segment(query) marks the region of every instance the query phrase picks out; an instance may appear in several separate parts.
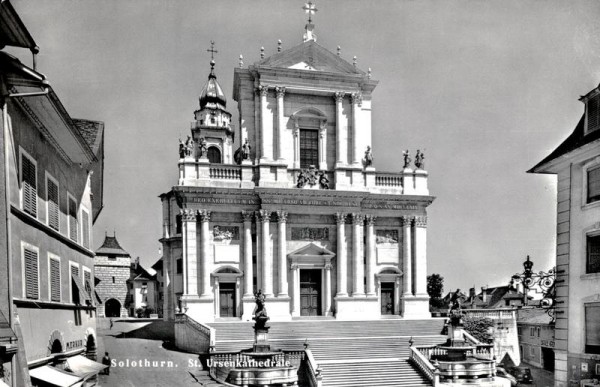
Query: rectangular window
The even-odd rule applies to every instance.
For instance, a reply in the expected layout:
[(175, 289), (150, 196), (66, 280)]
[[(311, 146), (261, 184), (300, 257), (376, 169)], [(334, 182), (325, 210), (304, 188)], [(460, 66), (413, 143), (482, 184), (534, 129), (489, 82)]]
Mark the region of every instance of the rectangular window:
[(600, 303), (596, 303), (592, 304), (585, 304), (585, 352), (592, 354), (600, 354)]
[(595, 168), (587, 170), (587, 203), (591, 203), (600, 200), (600, 167), (595, 167)]
[(596, 273), (600, 272), (600, 234), (595, 236), (587, 236), (587, 252), (586, 273)]
[(81, 215), (82, 229), (82, 246), (89, 249), (90, 247), (90, 242), (89, 221), (89, 215), (87, 211), (82, 209)]
[(39, 299), (39, 292), (38, 251), (25, 247), (23, 250), (24, 261), (25, 275), (25, 294), (26, 298), (31, 299)]
[(182, 232), (182, 215), (178, 214), (177, 216), (176, 214), (176, 229), (175, 233), (177, 234), (181, 234)]
[(183, 272), (183, 260), (181, 259), (177, 259), (176, 264), (176, 274), (182, 274)]
[(60, 264), (60, 260), (53, 258), (49, 258), (50, 266), (50, 300), (56, 302), (61, 302), (61, 293)]
[(312, 165), (318, 168), (318, 130), (308, 130), (300, 129), (300, 168), (307, 168)]
[(69, 226), (69, 235), (70, 239), (76, 242), (78, 241), (78, 231), (77, 208), (77, 203), (73, 198), (69, 196), (68, 199), (68, 204)]
[(58, 231), (59, 231), (59, 193), (58, 184), (52, 179), (48, 176), (46, 181), (47, 191), (47, 220), (48, 226)]
[[(74, 280), (72, 278), (71, 280), (71, 302), (75, 304), (80, 304), (80, 301), (79, 290)], [(70, 268), (72, 277), (78, 277), (79, 275), (79, 270), (78, 266), (74, 265), (71, 265)]]
[(25, 212), (37, 218), (37, 183), (36, 166), (35, 162), (22, 152), (21, 157), (21, 173), (22, 195), (22, 205)]

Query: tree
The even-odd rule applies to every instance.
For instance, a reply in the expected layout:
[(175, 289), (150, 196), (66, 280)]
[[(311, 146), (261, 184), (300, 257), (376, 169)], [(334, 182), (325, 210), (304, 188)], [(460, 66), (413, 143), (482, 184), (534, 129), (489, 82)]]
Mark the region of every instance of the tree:
[(433, 274), (427, 277), (427, 291), (430, 298), (430, 306), (437, 308), (443, 307), (442, 292), (443, 294), (443, 284), (444, 278), (438, 274)]
[(494, 322), (490, 318), (482, 317), (462, 317), (463, 324), (465, 331), (472, 335), (474, 337), (481, 342), (485, 344), (492, 344), (494, 341), (494, 336), (493, 332)]

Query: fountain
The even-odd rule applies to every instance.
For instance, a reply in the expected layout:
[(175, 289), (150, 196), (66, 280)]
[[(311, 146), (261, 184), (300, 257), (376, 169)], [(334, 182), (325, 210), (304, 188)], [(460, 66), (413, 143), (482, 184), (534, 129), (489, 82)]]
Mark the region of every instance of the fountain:
[(449, 311), (448, 338), (445, 344), (437, 346), (432, 350), (430, 360), (435, 368), (441, 385), (453, 386), (466, 385), (494, 387), (510, 386), (510, 380), (495, 377), (496, 367), (493, 352), (489, 345), (476, 344), (467, 340), (463, 324), (463, 313), (461, 308), (458, 290), (451, 300), (452, 304)]
[[(269, 386), (273, 387), (298, 386), (298, 369), (299, 363), (303, 357), (303, 353), (288, 352), (286, 353), (282, 350), (272, 350), (268, 340), (268, 334), (270, 327), (268, 323), (269, 319), (265, 305), (265, 297), (260, 290), (255, 295), (254, 326), (255, 338), (253, 347), (233, 354), (213, 355), (214, 363), (211, 368), (211, 372), (216, 380), (225, 382), (229, 385), (248, 387), (259, 386)], [(214, 374), (212, 370), (214, 366)]]

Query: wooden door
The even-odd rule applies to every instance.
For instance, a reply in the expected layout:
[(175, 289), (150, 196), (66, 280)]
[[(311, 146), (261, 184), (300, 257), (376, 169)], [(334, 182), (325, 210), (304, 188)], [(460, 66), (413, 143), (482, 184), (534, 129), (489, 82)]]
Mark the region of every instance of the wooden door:
[(220, 317), (236, 317), (236, 310), (235, 287), (235, 283), (221, 283), (219, 291), (220, 311)]
[(385, 283), (381, 283), (381, 315), (394, 315), (394, 283), (387, 283), (383, 282)]
[(300, 269), (300, 278), (301, 316), (316, 316), (321, 315), (321, 270), (317, 269), (308, 269), (304, 270)]

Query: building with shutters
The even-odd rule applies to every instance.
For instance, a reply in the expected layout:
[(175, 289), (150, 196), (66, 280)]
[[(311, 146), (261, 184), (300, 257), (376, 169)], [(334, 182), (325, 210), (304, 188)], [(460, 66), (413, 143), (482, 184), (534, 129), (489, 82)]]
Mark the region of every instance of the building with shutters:
[(555, 359), (555, 378), (556, 386), (579, 385), (580, 380), (600, 378), (600, 110), (600, 86), (580, 98), (585, 107), (581, 118), (570, 135), (549, 155), (528, 172), (533, 173), (553, 174), (557, 176), (558, 182), (557, 204), (556, 315), (554, 349)]
[[(102, 122), (72, 118), (47, 80), (35, 67), (35, 46), (33, 65), (27, 65), (4, 51), (0, 51), (0, 59), (3, 144), (3, 164), (7, 173), (3, 180), (3, 186), (6, 191), (7, 227), (7, 250), (0, 256), (8, 256), (11, 316), (10, 324), (19, 339), (19, 365), (15, 375), (22, 380), (29, 378), (27, 368), (43, 367), (59, 358), (83, 354), (96, 357), (96, 299), (94, 295), (94, 272), (91, 229), (102, 208), (104, 127)], [(29, 33), (8, 1), (3, 1), (0, 7), (2, 43), (14, 37), (28, 37)]]
[(201, 92), (188, 140), (180, 142), (179, 179), (177, 185), (161, 196), (163, 212), (164, 317), (172, 320), (177, 312), (185, 312), (189, 318), (204, 322), (226, 319), (250, 320), (255, 306), (254, 293), (261, 289), (272, 321), (323, 315), (338, 319), (420, 318), (430, 317), (426, 286), (427, 260), (426, 252), (427, 208), (434, 200), (427, 188), (428, 175), (421, 157), (413, 150), (399, 157), (394, 172), (379, 172), (372, 163), (372, 137), (379, 131), (371, 125), (372, 95), (378, 83), (366, 72), (316, 42), (313, 23), (309, 21), (301, 44), (285, 49), (280, 44), (276, 52), (246, 67), (242, 62), (234, 71), (233, 100), (237, 102), (239, 121), (237, 130), (227, 109), (227, 99), (218, 82), (213, 59), (207, 82)]

